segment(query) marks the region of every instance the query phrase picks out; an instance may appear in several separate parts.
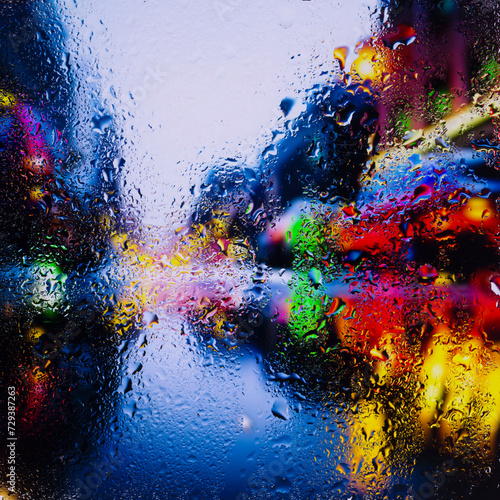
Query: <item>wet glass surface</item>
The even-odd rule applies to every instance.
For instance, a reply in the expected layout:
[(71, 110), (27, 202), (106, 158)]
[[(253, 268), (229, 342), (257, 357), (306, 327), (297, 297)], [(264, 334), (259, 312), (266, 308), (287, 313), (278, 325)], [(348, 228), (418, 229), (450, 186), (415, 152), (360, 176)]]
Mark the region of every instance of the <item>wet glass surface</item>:
[(495, 499), (499, 498), (500, 340), (499, 8), (496, 2), (444, 1), (262, 1), (220, 0), (209, 1), (0, 1), (0, 336), (1, 406), (0, 497), (8, 499), (346, 499)]

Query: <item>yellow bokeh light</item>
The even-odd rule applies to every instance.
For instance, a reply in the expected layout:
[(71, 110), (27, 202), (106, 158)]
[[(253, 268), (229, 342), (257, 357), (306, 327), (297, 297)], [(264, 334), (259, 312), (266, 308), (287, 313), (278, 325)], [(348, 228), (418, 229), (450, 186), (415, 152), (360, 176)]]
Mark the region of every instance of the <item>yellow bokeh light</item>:
[(351, 64), (351, 75), (358, 75), (363, 80), (376, 80), (382, 75), (382, 69), (377, 52), (371, 47), (365, 47), (360, 50), (358, 58)]

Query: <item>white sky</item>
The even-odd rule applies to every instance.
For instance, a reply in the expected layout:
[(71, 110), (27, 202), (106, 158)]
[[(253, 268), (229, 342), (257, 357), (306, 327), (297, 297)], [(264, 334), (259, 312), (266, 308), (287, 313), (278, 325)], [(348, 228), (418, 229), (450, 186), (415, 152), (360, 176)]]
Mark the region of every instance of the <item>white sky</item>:
[(76, 59), (95, 61), (102, 96), (108, 109), (114, 106), (119, 115), (130, 113), (125, 122), (124, 135), (129, 144), (125, 152), (127, 184), (137, 186), (143, 195), (142, 217), (145, 222), (159, 224), (167, 216), (178, 189), (185, 191), (189, 183), (189, 172), (192, 164), (228, 156), (242, 155), (270, 130), (279, 113), (279, 104), (282, 99), (321, 80), (320, 72), (332, 70), (333, 48), (342, 45), (351, 46), (371, 33), (376, 0), (273, 0), (88, 0), (62, 0), (67, 25), (73, 25), (73, 53)]

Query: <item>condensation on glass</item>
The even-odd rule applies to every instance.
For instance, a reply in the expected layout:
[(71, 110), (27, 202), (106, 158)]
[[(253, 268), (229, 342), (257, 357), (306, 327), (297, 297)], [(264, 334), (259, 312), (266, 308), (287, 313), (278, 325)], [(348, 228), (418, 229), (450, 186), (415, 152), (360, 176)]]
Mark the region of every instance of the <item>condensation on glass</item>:
[(500, 426), (499, 111), (500, 11), (496, 3), (449, 0), (326, 2), (217, 0), (199, 5), (192, 1), (86, 2), (26, 0), (0, 3), (0, 270), (2, 446), (0, 494), (11, 499), (351, 499), (494, 498), (500, 485), (498, 430)]

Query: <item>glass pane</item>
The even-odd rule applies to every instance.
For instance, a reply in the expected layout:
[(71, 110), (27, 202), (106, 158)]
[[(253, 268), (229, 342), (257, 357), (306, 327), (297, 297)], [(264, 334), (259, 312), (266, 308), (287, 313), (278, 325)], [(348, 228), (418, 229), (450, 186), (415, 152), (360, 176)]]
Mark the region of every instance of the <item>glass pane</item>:
[(500, 486), (497, 433), (500, 425), (499, 115), (499, 10), (496, 2), (358, 0), (192, 1), (0, 0), (0, 343), (2, 439), (0, 497), (11, 499), (357, 499), (494, 499)]

